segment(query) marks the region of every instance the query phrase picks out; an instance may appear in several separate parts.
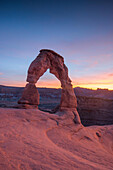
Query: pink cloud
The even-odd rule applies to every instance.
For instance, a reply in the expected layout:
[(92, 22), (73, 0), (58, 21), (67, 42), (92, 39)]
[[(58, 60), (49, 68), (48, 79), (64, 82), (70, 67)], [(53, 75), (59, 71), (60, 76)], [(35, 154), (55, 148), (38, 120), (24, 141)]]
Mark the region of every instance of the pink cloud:
[(110, 77), (111, 74), (113, 77), (113, 74), (103, 73), (100, 74), (98, 74), (87, 76), (79, 77), (75, 77), (73, 80), (73, 84), (75, 85), (79, 84), (77, 85), (86, 84), (112, 84), (113, 86), (113, 79), (111, 78)]
[(84, 66), (89, 69), (90, 68), (94, 68), (97, 64), (98, 66), (98, 61), (90, 58), (89, 59), (85, 59), (79, 60), (80, 59), (76, 60), (78, 59), (71, 60), (71, 63), (73, 63), (80, 66)]
[(98, 59), (98, 61), (101, 61), (99, 62), (104, 63), (110, 61), (110, 62), (113, 61), (113, 53), (108, 53), (106, 54), (104, 53), (99, 55), (93, 56), (88, 57), (93, 59), (94, 58)]
[(1, 73), (0, 71), (0, 75), (3, 75), (2, 71)]
[(113, 73), (112, 73), (107, 76), (113, 76)]

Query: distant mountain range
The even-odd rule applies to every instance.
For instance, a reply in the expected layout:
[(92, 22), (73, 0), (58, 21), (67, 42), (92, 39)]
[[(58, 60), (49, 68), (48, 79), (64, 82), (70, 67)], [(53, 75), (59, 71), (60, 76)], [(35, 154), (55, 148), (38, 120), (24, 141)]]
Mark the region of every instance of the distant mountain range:
[(75, 89), (74, 87), (75, 94), (78, 96), (85, 96), (89, 97), (102, 98), (109, 99), (113, 99), (113, 90), (103, 89), (99, 89), (99, 88), (96, 90), (89, 89), (77, 87)]
[[(113, 99), (113, 90), (103, 89), (99, 89), (95, 90), (89, 89), (79, 87), (75, 87), (77, 88), (74, 88), (75, 95), (78, 96), (84, 96), (91, 97), (100, 98), (109, 99)], [(6, 95), (15, 95), (20, 97), (24, 88), (25, 87), (15, 87), (0, 85), (0, 97)], [(54, 97), (52, 96), (59, 97), (60, 97), (61, 93), (61, 89), (51, 88), (45, 88), (41, 87), (43, 88), (37, 88), (40, 94), (40, 96), (47, 96), (45, 95), (49, 96), (47, 95)]]

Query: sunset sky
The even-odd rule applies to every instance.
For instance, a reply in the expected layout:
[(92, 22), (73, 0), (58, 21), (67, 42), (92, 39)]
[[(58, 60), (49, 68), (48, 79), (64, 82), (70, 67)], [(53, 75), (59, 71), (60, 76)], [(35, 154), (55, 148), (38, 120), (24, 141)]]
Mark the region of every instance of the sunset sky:
[[(36, 0), (0, 0), (0, 85), (17, 86), (24, 86), (26, 83), (27, 70), (30, 64), (35, 58), (38, 54), (40, 49), (51, 49), (55, 51), (64, 57), (65, 64), (66, 64), (69, 70), (69, 76), (71, 77), (72, 81), (74, 87), (77, 86), (96, 89), (97, 88), (104, 88), (113, 89), (113, 0)], [(47, 71), (40, 79), (37, 84), (37, 87), (53, 87), (60, 88), (60, 82), (51, 74)]]

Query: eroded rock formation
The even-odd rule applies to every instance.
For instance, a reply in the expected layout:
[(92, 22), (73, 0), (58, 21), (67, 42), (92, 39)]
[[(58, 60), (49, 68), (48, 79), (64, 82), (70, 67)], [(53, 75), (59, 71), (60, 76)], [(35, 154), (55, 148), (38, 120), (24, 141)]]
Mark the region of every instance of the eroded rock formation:
[[(31, 64), (28, 70), (27, 81), (30, 83), (26, 86), (21, 99), (20, 99), (18, 103), (21, 104), (38, 105), (39, 103), (39, 95), (36, 88), (35, 84), (39, 79), (47, 70), (48, 68), (50, 71), (50, 73), (54, 74), (59, 81), (60, 79), (62, 91), (61, 98), (60, 106), (59, 110), (72, 109), (72, 110), (76, 109), (77, 105), (77, 102), (76, 97), (74, 93), (74, 91), (72, 87), (71, 81), (68, 75), (68, 69), (64, 63), (64, 58), (52, 50), (42, 49), (39, 54), (36, 58)], [(77, 118), (78, 123), (81, 120)], [(78, 115), (77, 116), (78, 118)]]
[(37, 89), (34, 83), (30, 83), (26, 84), (26, 88), (25, 86), (21, 99), (17, 102), (20, 104), (32, 105), (36, 105), (36, 107), (39, 103), (39, 94)]

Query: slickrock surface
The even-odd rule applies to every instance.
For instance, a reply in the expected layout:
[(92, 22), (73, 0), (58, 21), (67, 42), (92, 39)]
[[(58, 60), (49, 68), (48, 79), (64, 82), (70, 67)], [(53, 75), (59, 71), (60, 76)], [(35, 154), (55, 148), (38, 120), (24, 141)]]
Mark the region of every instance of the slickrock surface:
[(37, 109), (10, 109), (0, 108), (0, 170), (34, 170), (59, 170), (57, 169), (66, 170), (84, 169), (95, 170), (109, 170), (113, 169), (113, 125), (103, 126), (96, 126), (84, 127), (80, 124), (75, 124), (73, 120), (74, 116), (70, 111), (59, 112), (55, 115), (51, 115), (51, 114), (40, 111)]

